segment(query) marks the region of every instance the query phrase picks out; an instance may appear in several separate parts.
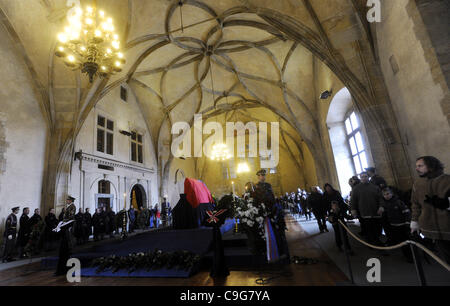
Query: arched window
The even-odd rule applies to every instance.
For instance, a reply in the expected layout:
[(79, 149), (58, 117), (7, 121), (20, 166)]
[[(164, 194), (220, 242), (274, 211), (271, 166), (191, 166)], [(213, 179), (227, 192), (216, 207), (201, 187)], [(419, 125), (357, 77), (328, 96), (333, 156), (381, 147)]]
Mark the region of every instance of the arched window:
[(359, 122), (355, 112), (352, 112), (345, 120), (345, 124), (348, 144), (349, 144), (353, 162), (357, 175), (364, 171), (364, 169), (368, 167), (366, 148), (365, 148), (362, 134)]
[(101, 194), (110, 194), (110, 182), (106, 180), (100, 180), (98, 183), (98, 193)]
[(360, 174), (369, 164), (373, 164), (372, 158), (370, 152), (370, 143), (365, 139), (366, 132), (363, 120), (359, 116), (354, 110), (354, 105), (352, 97), (348, 89), (344, 87), (336, 93), (330, 104), (326, 122), (329, 133), (329, 137), (335, 163), (340, 189), (343, 195), (346, 195), (352, 190), (348, 184), (349, 178), (356, 174)]

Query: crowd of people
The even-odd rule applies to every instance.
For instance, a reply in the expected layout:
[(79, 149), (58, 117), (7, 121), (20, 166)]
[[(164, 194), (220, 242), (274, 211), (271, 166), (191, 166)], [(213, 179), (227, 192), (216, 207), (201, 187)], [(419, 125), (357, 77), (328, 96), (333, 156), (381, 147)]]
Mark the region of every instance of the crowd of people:
[[(3, 254), (2, 261), (7, 262), (15, 260), (13, 255), (17, 252), (19, 258), (28, 258), (29, 256), (38, 254), (42, 251), (51, 251), (58, 247), (61, 239), (61, 234), (53, 230), (63, 221), (66, 214), (66, 208), (63, 208), (57, 218), (54, 208), (51, 208), (45, 218), (41, 217), (39, 209), (35, 209), (33, 217), (29, 217), (30, 209), (26, 207), (22, 209), (22, 214), (18, 223), (16, 215), (19, 213), (20, 207), (14, 207), (6, 222), (4, 236)], [(77, 214), (75, 214), (73, 224), (70, 231), (70, 236), (74, 238), (73, 241), (78, 245), (86, 244), (91, 238), (95, 241), (99, 241), (108, 237), (112, 238), (123, 230), (123, 215), (116, 213), (110, 206), (96, 208), (95, 214), (91, 214), (89, 207), (84, 210), (80, 207)], [(155, 204), (153, 208), (140, 207), (136, 210), (132, 205), (126, 213), (127, 217), (127, 231), (131, 233), (138, 229), (147, 229), (160, 227), (161, 225), (165, 227), (171, 225), (172, 215), (172, 210), (165, 197), (161, 204), (162, 210), (159, 209), (159, 204)], [(72, 201), (75, 199), (69, 196), (68, 200)]]
[[(346, 231), (342, 229), (342, 235), (338, 225), (339, 219), (345, 226), (347, 220), (358, 219), (361, 227), (359, 234), (366, 242), (375, 246), (389, 246), (396, 245), (406, 240), (413, 240), (422, 242), (432, 247), (448, 262), (450, 262), (450, 175), (444, 174), (444, 165), (436, 158), (429, 155), (416, 159), (416, 171), (419, 176), (411, 190), (403, 192), (387, 184), (384, 178), (378, 175), (375, 168), (367, 168), (359, 176), (354, 176), (348, 180), (352, 191), (345, 198), (329, 184), (324, 185), (323, 190), (317, 186), (311, 188), (311, 193), (299, 188), (297, 192), (287, 193), (276, 200), (286, 209), (290, 209), (293, 215), (304, 216), (307, 220), (311, 220), (311, 213), (314, 215), (321, 233), (328, 232), (327, 221), (333, 226), (337, 248), (342, 251), (343, 243), (352, 254)], [(402, 251), (407, 262), (413, 262), (412, 254), (409, 246), (403, 246)]]
[[(444, 173), (444, 165), (436, 158), (429, 155), (416, 159), (416, 171), (419, 176), (409, 192), (402, 192), (395, 188), (387, 185), (385, 179), (376, 174), (376, 168), (367, 168), (359, 176), (354, 176), (349, 179), (351, 190), (350, 194), (344, 198), (331, 184), (325, 184), (322, 189), (317, 186), (311, 188), (310, 193), (299, 188), (296, 192), (288, 193), (275, 199), (269, 183), (264, 182), (265, 174), (259, 173), (262, 202), (273, 198), (275, 206), (290, 210), (293, 215), (303, 215), (308, 221), (314, 215), (321, 233), (328, 232), (327, 220), (334, 229), (336, 244), (341, 251), (343, 246), (352, 253), (346, 231), (339, 227), (339, 220), (345, 225), (348, 220), (358, 219), (361, 227), (360, 236), (373, 246), (386, 246), (395, 245), (407, 240), (421, 239), (436, 250), (450, 264), (450, 175)], [(55, 247), (56, 243), (60, 238), (54, 230), (64, 218), (66, 212), (63, 210), (57, 219), (54, 209), (51, 209), (43, 221), (38, 208), (32, 217), (28, 217), (30, 210), (26, 206), (18, 223), (16, 216), (19, 212), (19, 207), (14, 207), (5, 224), (3, 262), (13, 260), (13, 256), (16, 247), (20, 257), (26, 257), (43, 249), (49, 250)], [(77, 214), (73, 205), (74, 223), (69, 234), (74, 236), (78, 244), (85, 244), (92, 237), (96, 241), (108, 236), (112, 237), (123, 229), (123, 212), (116, 213), (110, 208), (99, 207), (92, 216), (88, 208), (83, 212), (81, 207)], [(128, 224), (128, 231), (132, 233), (135, 229), (158, 228), (161, 222), (164, 227), (171, 224), (171, 208), (165, 197), (159, 210), (158, 203), (151, 209), (143, 208), (135, 210), (132, 206), (126, 213)], [(406, 246), (401, 249), (407, 261), (412, 262), (411, 250)]]

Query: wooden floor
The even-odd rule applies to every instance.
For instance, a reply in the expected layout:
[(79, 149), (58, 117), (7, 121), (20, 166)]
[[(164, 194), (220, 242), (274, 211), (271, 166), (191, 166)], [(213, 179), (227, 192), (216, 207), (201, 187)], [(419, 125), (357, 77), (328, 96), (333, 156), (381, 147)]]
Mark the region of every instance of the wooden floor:
[(130, 286), (233, 286), (260, 286), (255, 281), (260, 278), (273, 278), (265, 285), (276, 286), (299, 286), (303, 285), (314, 286), (319, 286), (323, 285), (332, 286), (338, 283), (348, 283), (347, 278), (311, 238), (291, 216), (287, 216), (288, 231), (286, 233), (291, 256), (302, 256), (319, 259), (319, 263), (312, 265), (301, 265), (291, 264), (282, 270), (270, 268), (260, 271), (232, 270), (226, 279), (214, 279), (209, 276), (209, 271), (202, 271), (188, 279), (180, 278), (128, 278), (82, 277), (81, 283), (67, 283), (65, 276), (53, 277), (53, 271), (39, 271), (39, 263), (32, 264), (0, 272), (0, 286), (109, 286), (113, 285)]

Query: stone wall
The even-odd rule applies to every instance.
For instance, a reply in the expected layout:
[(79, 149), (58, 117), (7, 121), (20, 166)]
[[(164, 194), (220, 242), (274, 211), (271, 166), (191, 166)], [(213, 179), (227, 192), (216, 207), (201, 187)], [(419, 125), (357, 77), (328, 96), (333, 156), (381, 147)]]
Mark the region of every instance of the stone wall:
[[(433, 155), (441, 159), (446, 165), (450, 165), (450, 156), (449, 152), (450, 144), (449, 107), (449, 92), (447, 83), (436, 55), (436, 51), (414, 0), (397, 0), (395, 1), (384, 1), (382, 7), (382, 22), (375, 25), (379, 59), (384, 78), (395, 113), (403, 143), (409, 158), (410, 168), (414, 167), (415, 159), (422, 155)], [(430, 1), (436, 3), (445, 1)], [(427, 1), (418, 1), (423, 3)]]
[(12, 206), (30, 207), (32, 213), (35, 208), (41, 208), (41, 193), (46, 151), (45, 151), (47, 132), (47, 127), (43, 117), (30, 79), (30, 75), (24, 62), (18, 55), (14, 44), (5, 30), (4, 27), (0, 26), (0, 67), (0, 113), (0, 232), (3, 232), (5, 219), (11, 212)]

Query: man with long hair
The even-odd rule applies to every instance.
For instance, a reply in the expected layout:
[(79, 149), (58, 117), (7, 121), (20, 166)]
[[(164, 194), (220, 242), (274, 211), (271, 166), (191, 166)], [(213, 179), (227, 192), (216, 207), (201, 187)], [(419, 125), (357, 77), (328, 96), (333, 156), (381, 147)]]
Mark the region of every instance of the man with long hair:
[(450, 209), (449, 205), (450, 191), (450, 175), (444, 173), (444, 165), (436, 158), (432, 156), (423, 156), (416, 159), (416, 171), (420, 177), (414, 183), (411, 197), (412, 211), (411, 232), (421, 231), (425, 237), (432, 239), (435, 241), (437, 247), (442, 254), (446, 261), (450, 263)]

